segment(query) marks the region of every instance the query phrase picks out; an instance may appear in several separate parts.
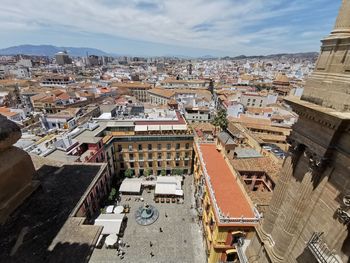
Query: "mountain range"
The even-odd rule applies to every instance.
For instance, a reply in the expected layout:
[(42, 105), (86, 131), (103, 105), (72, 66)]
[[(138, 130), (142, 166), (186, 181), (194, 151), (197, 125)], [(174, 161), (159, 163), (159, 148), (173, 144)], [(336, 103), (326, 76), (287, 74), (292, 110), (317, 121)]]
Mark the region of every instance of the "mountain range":
[(69, 55), (75, 57), (80, 56), (80, 57), (84, 56), (88, 53), (90, 55), (105, 56), (109, 56), (113, 55), (99, 49), (84, 47), (59, 47), (51, 45), (21, 45), (17, 46), (14, 46), (2, 49), (0, 49), (0, 55), (15, 55), (20, 54), (27, 55), (50, 56), (54, 56), (58, 52), (66, 50)]
[[(82, 57), (87, 55), (108, 56), (118, 56), (115, 54), (108, 53), (99, 49), (84, 47), (59, 47), (52, 45), (29, 45), (25, 45), (13, 46), (6, 48), (0, 49), (0, 55), (16, 55), (20, 54), (24, 55), (28, 55), (47, 56), (52, 57), (58, 52), (66, 50), (70, 56), (75, 57)], [(227, 56), (221, 59), (231, 59), (235, 60), (244, 59), (277, 59), (282, 57), (293, 58), (313, 58), (317, 57), (318, 53), (316, 52), (307, 52), (303, 53), (281, 54), (276, 54), (256, 56), (248, 56), (242, 55), (234, 57)], [(187, 59), (194, 59), (194, 57), (186, 56), (177, 56), (168, 54), (167, 56), (172, 57), (177, 57)], [(199, 58), (206, 59), (213, 59), (218, 58), (210, 55), (206, 55)]]

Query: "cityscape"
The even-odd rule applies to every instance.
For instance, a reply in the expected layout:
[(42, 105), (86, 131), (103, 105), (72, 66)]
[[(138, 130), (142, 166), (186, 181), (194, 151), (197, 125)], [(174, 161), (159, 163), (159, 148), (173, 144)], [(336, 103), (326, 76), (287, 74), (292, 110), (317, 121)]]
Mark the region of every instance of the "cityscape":
[[(60, 14), (46, 14), (44, 10), (53, 10), (49, 3), (18, 3), (18, 10), (11, 1), (4, 0), (0, 15), (13, 12), (13, 19), (4, 15), (4, 40), (0, 39), (0, 262), (83, 262), (98, 263), (117, 262), (140, 263), (350, 263), (350, 0), (337, 0), (321, 9), (333, 17), (317, 22), (329, 25), (327, 33), (320, 39), (309, 33), (313, 24), (305, 24), (303, 41), (294, 40), (282, 47), (269, 28), (259, 31), (260, 41), (248, 40), (243, 25), (237, 25), (237, 38), (230, 38), (223, 17), (229, 23), (254, 23), (246, 9), (256, 12), (256, 21), (279, 11), (297, 27), (303, 27), (298, 21), (312, 4), (321, 4), (322, 0), (303, 4), (293, 0), (287, 6), (250, 0), (233, 8), (228, 2), (220, 0), (216, 4), (203, 1), (118, 1), (103, 7), (106, 25), (111, 19), (117, 23), (111, 28), (99, 27), (102, 1), (62, 3)], [(14, 39), (19, 40), (22, 24), (28, 24), (28, 32), (44, 33), (39, 39), (52, 39), (49, 44), (10, 42), (12, 26)], [(118, 40), (119, 50), (99, 44), (105, 33)], [(70, 15), (80, 8), (75, 21), (70, 18), (64, 24), (57, 21), (59, 16)], [(73, 40), (78, 36), (83, 40), (90, 32), (95, 38), (83, 45)], [(52, 35), (66, 29), (68, 34), (60, 39)], [(294, 34), (292, 29), (284, 31), (285, 24), (280, 24), (283, 34)], [(321, 44), (313, 49), (310, 40)], [(312, 19), (322, 11), (313, 10)], [(80, 29), (80, 33), (73, 37), (73, 31)], [(82, 25), (85, 15), (90, 18)], [(199, 22), (200, 15), (207, 22)], [(23, 38), (32, 39), (23, 32)], [(31, 16), (38, 18), (29, 23)], [(223, 19), (216, 20), (221, 12)], [(198, 10), (186, 10), (195, 6)], [(184, 17), (192, 19), (181, 22)]]

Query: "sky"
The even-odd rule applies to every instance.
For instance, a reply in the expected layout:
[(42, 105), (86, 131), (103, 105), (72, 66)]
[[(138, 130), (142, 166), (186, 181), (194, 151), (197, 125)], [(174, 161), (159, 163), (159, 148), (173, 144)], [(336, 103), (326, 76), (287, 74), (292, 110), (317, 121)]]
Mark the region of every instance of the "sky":
[(333, 27), (342, 0), (18, 0), (0, 0), (0, 48), (24, 44), (50, 44), (58, 46), (83, 47), (97, 48), (110, 53), (124, 55), (157, 56), (207, 56), (265, 55), (270, 54), (319, 51), (320, 40), (329, 34)]

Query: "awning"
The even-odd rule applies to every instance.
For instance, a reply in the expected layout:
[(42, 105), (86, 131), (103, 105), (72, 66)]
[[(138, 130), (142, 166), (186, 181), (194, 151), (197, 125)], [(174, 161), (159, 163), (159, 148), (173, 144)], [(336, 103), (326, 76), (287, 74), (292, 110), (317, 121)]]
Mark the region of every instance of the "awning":
[(151, 131), (159, 131), (160, 129), (160, 125), (148, 125), (148, 130)]
[(187, 130), (187, 125), (185, 124), (183, 125), (173, 125), (173, 130)]
[(161, 125), (161, 130), (163, 131), (172, 130), (172, 125)]
[(140, 193), (141, 189), (141, 180), (139, 179), (124, 179), (124, 180), (121, 185), (119, 189), (119, 192), (138, 193)]
[(158, 183), (157, 182), (155, 189), (155, 194), (158, 195), (175, 195), (176, 193), (176, 184)]
[(147, 125), (136, 125), (135, 127), (135, 131), (147, 131)]
[(123, 214), (101, 214), (97, 219), (96, 217), (95, 221), (94, 225), (103, 226), (102, 235), (109, 234), (119, 234), (119, 233), (123, 219), (125, 215)]

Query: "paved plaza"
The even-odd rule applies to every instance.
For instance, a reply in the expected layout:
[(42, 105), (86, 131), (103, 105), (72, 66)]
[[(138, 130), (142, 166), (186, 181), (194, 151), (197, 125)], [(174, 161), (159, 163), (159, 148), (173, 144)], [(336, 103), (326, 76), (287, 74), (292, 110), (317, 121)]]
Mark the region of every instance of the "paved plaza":
[[(201, 230), (196, 220), (196, 211), (190, 206), (194, 206), (194, 201), (192, 177), (187, 177), (184, 181), (184, 204), (164, 203), (156, 203), (153, 201), (154, 193), (154, 189), (148, 194), (146, 190), (141, 194), (145, 201), (135, 201), (135, 196), (126, 195), (122, 197), (121, 205), (129, 204), (131, 208), (130, 213), (127, 214), (128, 219), (126, 229), (122, 240), (131, 246), (125, 248), (125, 254), (123, 260), (118, 256), (116, 249), (95, 249), (89, 262), (97, 263), (108, 262), (117, 262), (140, 263), (146, 262), (169, 263), (202, 263), (206, 262), (205, 252)], [(153, 205), (159, 210), (159, 217), (157, 221), (151, 225), (145, 226), (139, 225), (135, 220), (134, 216), (135, 212), (135, 211), (146, 202)], [(126, 200), (131, 197), (131, 202)]]

